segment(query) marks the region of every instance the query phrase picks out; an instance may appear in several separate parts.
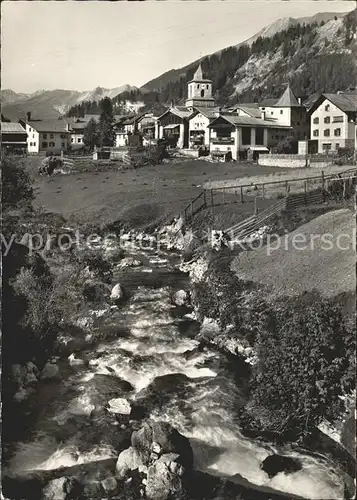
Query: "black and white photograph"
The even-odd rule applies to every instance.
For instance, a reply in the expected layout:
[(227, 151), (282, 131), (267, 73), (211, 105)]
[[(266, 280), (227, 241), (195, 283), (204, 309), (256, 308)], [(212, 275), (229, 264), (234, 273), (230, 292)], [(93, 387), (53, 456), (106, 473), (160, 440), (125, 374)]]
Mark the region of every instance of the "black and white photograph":
[(356, 209), (357, 178), (357, 2), (353, 0), (247, 0), (41, 1), (5, 0), (1, 2), (1, 245), (2, 249), (1, 380), (1, 500), (351, 500), (356, 498)]

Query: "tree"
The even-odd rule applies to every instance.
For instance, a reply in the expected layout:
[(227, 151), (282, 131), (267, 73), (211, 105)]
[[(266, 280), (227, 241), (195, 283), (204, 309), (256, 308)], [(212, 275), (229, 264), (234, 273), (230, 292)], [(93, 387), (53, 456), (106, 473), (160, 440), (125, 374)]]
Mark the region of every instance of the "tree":
[(293, 136), (289, 136), (282, 140), (277, 144), (276, 149), (277, 153), (282, 154), (296, 154), (298, 151), (298, 142)]
[(98, 126), (97, 122), (93, 119), (91, 119), (86, 126), (84, 130), (83, 143), (91, 150), (93, 150), (95, 146), (99, 144), (98, 130)]
[(99, 141), (101, 146), (113, 146), (114, 140), (114, 120), (113, 105), (111, 99), (106, 96), (100, 103), (101, 108), (101, 112), (99, 124)]
[(30, 177), (23, 164), (18, 160), (7, 158), (5, 158), (2, 165), (2, 205), (3, 211), (10, 209), (21, 208), (30, 204), (34, 197), (33, 190), (31, 184)]
[(343, 409), (343, 403), (340, 398), (341, 394), (351, 393), (355, 385), (354, 361), (355, 335), (346, 325), (340, 305), (331, 300), (323, 299), (316, 293), (306, 293), (299, 297), (278, 302), (274, 317), (268, 328), (261, 332), (258, 347), (259, 360), (255, 368), (252, 386), (252, 414), (259, 414), (258, 408), (262, 408), (265, 413), (264, 424), (265, 430), (276, 433), (283, 433), (294, 431), (299, 435), (321, 423), (324, 417), (332, 421)]

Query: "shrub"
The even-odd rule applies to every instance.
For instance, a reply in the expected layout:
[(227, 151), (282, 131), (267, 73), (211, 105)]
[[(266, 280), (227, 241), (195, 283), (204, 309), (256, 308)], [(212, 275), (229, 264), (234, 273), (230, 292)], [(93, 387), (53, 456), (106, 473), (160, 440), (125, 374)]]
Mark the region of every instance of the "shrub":
[(13, 158), (5, 158), (2, 163), (2, 207), (3, 211), (14, 208), (18, 209), (30, 204), (34, 197), (33, 191), (29, 175), (23, 163)]
[(294, 431), (298, 434), (302, 434), (320, 423), (324, 417), (333, 421), (343, 410), (343, 403), (338, 396), (352, 391), (355, 382), (354, 367), (354, 348), (355, 342), (353, 332), (347, 328), (340, 307), (330, 300), (323, 299), (316, 293), (305, 293), (301, 297), (278, 301), (275, 306), (275, 313), (270, 318), (268, 325), (259, 333), (258, 351), (259, 363), (255, 366), (252, 387), (251, 415), (258, 415), (262, 407), (269, 417), (260, 420), (265, 430), (276, 433), (284, 433)]

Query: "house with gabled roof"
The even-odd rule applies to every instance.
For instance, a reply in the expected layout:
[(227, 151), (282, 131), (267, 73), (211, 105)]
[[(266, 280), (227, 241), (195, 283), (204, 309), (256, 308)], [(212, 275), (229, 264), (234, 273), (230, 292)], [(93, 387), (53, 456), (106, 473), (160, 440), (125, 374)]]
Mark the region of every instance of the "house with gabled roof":
[(357, 91), (333, 94), (329, 93), (323, 94), (315, 101), (309, 110), (311, 129), (311, 139), (317, 142), (318, 153), (326, 153), (330, 151), (337, 151), (341, 148), (345, 148), (352, 149), (356, 147), (357, 141), (357, 133), (356, 129), (357, 119)]
[(215, 118), (219, 116), (220, 112), (220, 107), (194, 107), (192, 114), (189, 119), (189, 143), (188, 147), (191, 149), (195, 149), (204, 146), (209, 148), (210, 142), (210, 130), (208, 126)]
[(7, 153), (13, 152), (14, 153), (23, 153), (27, 151), (27, 134), (25, 129), (20, 123), (14, 122), (1, 122), (1, 148), (2, 152)]
[(21, 120), (20, 123), (26, 129), (27, 137), (27, 151), (31, 154), (38, 154), (42, 152), (47, 153), (55, 153), (66, 152), (68, 149), (70, 138), (70, 130), (69, 125), (65, 120), (57, 119), (51, 120), (38, 120), (34, 121), (28, 120)]
[(261, 153), (267, 153), (271, 144), (273, 135), (279, 133), (282, 138), (291, 135), (292, 129), (285, 125), (279, 125), (271, 121), (248, 116), (240, 116), (237, 114), (228, 113), (221, 115), (212, 121), (208, 127), (211, 131), (210, 138), (210, 151), (212, 157), (218, 157), (227, 158), (227, 154), (234, 160), (245, 159), (250, 151), (253, 157)]
[(263, 119), (275, 122), (278, 125), (282, 125), (292, 127), (292, 131), (291, 135), (297, 140), (303, 140), (309, 137), (310, 129), (310, 121), (306, 107), (302, 104), (301, 99), (296, 97), (296, 96), (288, 84), (285, 90), (279, 99), (266, 99), (260, 103), (259, 108)]
[(195, 112), (183, 106), (174, 106), (165, 112), (157, 119), (158, 129), (158, 139), (165, 138), (172, 147), (184, 148), (188, 148), (189, 142), (189, 119), (193, 114)]

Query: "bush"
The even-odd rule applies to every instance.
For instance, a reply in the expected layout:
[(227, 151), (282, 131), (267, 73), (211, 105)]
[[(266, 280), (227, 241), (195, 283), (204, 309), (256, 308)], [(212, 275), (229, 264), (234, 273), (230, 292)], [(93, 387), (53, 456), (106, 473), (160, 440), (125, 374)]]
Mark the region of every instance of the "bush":
[(346, 327), (340, 306), (329, 300), (323, 299), (316, 293), (307, 293), (299, 297), (279, 301), (275, 305), (275, 311), (266, 327), (260, 331), (257, 348), (259, 361), (254, 370), (252, 385), (251, 415), (260, 415), (262, 407), (268, 416), (261, 420), (265, 431), (284, 434), (293, 431), (300, 435), (318, 425), (324, 417), (332, 421), (343, 411), (343, 404), (339, 397), (343, 394), (351, 392), (355, 384), (354, 333)]
[(13, 158), (6, 157), (2, 163), (2, 207), (3, 211), (11, 209), (18, 209), (30, 204), (34, 197), (33, 191), (29, 175), (25, 168), (24, 164), (20, 161)]

